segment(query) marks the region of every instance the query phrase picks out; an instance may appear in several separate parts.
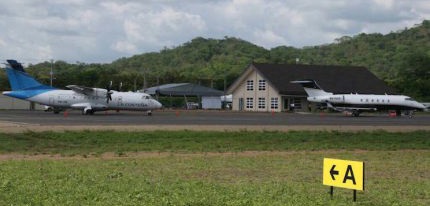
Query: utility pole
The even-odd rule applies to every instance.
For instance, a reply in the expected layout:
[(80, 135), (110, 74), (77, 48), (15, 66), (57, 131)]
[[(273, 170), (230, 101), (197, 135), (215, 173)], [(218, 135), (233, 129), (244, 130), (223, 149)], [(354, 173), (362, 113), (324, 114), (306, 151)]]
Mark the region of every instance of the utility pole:
[(143, 69), (143, 82), (144, 80), (143, 85), (143, 89), (146, 89), (148, 87), (147, 82), (147, 78), (146, 77), (147, 71), (146, 67), (143, 67), (142, 71)]
[(53, 59), (51, 59), (50, 62), (51, 62), (50, 75), (50, 85), (52, 88), (53, 82)]

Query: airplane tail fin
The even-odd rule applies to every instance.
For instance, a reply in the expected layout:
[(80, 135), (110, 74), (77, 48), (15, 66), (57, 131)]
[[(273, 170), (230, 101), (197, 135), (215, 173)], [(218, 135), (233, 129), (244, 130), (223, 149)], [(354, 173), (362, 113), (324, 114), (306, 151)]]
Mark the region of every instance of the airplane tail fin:
[(12, 91), (21, 90), (26, 90), (45, 89), (52, 89), (52, 87), (45, 85), (42, 84), (26, 73), (21, 64), (15, 60), (7, 60), (6, 72), (8, 77), (8, 78)]
[(334, 93), (329, 93), (325, 91), (317, 84), (315, 80), (298, 80), (296, 81), (291, 81), (291, 83), (295, 83), (300, 84), (302, 85), (305, 91), (308, 95), (310, 97), (323, 96), (327, 95), (331, 95)]

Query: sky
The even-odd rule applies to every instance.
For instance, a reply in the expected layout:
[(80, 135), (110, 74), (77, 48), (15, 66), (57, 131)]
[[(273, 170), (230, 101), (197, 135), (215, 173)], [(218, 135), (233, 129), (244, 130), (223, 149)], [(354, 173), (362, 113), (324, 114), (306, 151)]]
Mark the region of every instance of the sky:
[(412, 27), (426, 19), (430, 19), (430, 1), (426, 0), (217, 0), (96, 0), (1, 0), (0, 5), (0, 61), (13, 58), (27, 64), (53, 60), (62, 60), (72, 63), (80, 62), (91, 63), (109, 63), (120, 58), (150, 52), (157, 52), (165, 48), (173, 48), (198, 37), (222, 39), (226, 36), (239, 38), (268, 49), (282, 45), (297, 47), (312, 46), (331, 43), (337, 38), (344, 36), (352, 36), (362, 33), (387, 33)]

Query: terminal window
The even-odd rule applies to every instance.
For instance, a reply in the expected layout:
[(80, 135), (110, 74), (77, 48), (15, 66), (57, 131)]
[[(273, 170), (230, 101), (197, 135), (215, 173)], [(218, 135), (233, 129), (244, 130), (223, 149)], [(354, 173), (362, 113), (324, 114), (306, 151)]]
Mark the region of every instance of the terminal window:
[(258, 108), (261, 109), (265, 109), (265, 98), (264, 97), (260, 97), (258, 100)]
[(278, 109), (278, 97), (272, 97), (271, 100), (271, 109)]
[(253, 80), (247, 80), (247, 87), (246, 85), (247, 91), (253, 91), (253, 85), (254, 87), (253, 82)]
[(264, 91), (266, 88), (266, 80), (259, 80), (259, 87), (258, 87), (260, 91)]
[(251, 109), (253, 108), (253, 98), (246, 98), (246, 108)]

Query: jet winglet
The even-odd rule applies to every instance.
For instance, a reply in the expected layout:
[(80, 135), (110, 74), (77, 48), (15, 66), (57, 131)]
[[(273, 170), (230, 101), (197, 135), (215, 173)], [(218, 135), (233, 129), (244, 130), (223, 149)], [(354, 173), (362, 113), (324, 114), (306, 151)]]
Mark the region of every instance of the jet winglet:
[(306, 79), (302, 80), (298, 80), (289, 82), (292, 83), (301, 84), (305, 91), (308, 95), (309, 97), (322, 96), (327, 95), (331, 95), (334, 93), (329, 93), (324, 91), (316, 82), (317, 81), (309, 79)]
[(307, 79), (303, 80), (290, 81), (292, 82), (290, 83), (301, 84), (304, 88), (321, 89), (322, 91), (322, 88), (317, 84), (315, 80)]

